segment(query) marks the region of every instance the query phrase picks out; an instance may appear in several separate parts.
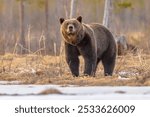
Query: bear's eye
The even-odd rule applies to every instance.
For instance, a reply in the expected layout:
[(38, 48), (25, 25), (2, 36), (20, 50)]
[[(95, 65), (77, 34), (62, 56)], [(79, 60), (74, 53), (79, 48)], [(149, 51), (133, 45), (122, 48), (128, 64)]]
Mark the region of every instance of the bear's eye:
[(66, 24), (67, 25), (69, 25), (68, 21)]
[(75, 26), (76, 26), (76, 23), (71, 23)]

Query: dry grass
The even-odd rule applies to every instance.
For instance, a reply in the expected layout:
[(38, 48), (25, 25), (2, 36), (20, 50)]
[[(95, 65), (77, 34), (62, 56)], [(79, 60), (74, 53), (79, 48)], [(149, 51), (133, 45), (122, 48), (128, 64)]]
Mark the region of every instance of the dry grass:
[[(103, 68), (100, 64), (97, 70), (96, 77), (78, 77), (74, 78), (70, 73), (68, 66), (67, 66), (63, 56), (49, 56), (31, 55), (21, 56), (17, 55), (7, 54), (4, 56), (0, 56), (0, 81), (19, 81), (21, 85), (22, 84), (57, 84), (63, 86), (71, 85), (86, 86), (150, 86), (150, 55), (143, 54), (139, 51), (137, 55), (135, 56), (129, 53), (129, 54), (117, 58), (116, 69), (115, 67), (114, 75), (111, 77), (104, 77), (103, 72)], [(82, 64), (80, 67), (80, 71), (83, 71), (83, 61), (81, 58)]]

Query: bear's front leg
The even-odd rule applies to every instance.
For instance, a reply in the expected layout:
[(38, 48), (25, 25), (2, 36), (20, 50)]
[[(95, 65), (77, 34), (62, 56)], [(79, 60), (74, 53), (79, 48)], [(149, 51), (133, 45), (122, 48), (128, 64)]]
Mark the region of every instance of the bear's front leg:
[(85, 69), (84, 67), (85, 71), (84, 69), (84, 75), (95, 76), (96, 68), (96, 60), (94, 59), (86, 58), (84, 59), (85, 63)]
[(75, 77), (79, 76), (79, 57), (78, 59), (79, 53), (76, 47), (69, 44), (65, 43), (65, 47), (66, 61), (70, 69), (73, 76)]
[(69, 67), (73, 76), (75, 77), (79, 76), (79, 58), (78, 57), (76, 58), (70, 57), (66, 57), (66, 60)]

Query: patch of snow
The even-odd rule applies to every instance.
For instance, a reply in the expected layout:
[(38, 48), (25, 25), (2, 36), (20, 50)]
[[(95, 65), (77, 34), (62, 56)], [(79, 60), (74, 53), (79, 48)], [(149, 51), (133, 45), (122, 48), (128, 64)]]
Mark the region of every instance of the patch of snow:
[(117, 78), (121, 79), (125, 79), (125, 78), (129, 79), (130, 77), (134, 77), (139, 75), (139, 73), (134, 71), (121, 71), (117, 74), (119, 74), (119, 77)]
[(132, 78), (121, 77), (123, 76), (118, 76), (118, 79), (121, 80), (130, 80)]
[[(58, 85), (0, 85), (0, 94), (6, 94), (0, 96), (0, 99), (56, 99), (64, 99), (62, 100), (69, 99), (80, 99), (85, 100), (92, 99), (96, 100), (99, 99), (103, 100), (108, 99), (150, 99), (150, 87), (127, 87), (125, 86), (121, 87), (103, 86), (96, 86), (84, 87), (70, 86), (66, 87), (62, 87)], [(39, 95), (35, 95), (38, 94), (40, 92), (50, 88), (59, 90), (63, 94), (57, 94)], [(17, 94), (19, 95), (11, 96), (11, 95), (13, 94)], [(36, 94), (34, 95), (31, 94)], [(6, 95), (7, 94), (9, 95)]]
[(21, 82), (19, 81), (0, 81), (0, 85), (4, 85), (13, 84), (14, 85), (15, 84), (19, 84)]

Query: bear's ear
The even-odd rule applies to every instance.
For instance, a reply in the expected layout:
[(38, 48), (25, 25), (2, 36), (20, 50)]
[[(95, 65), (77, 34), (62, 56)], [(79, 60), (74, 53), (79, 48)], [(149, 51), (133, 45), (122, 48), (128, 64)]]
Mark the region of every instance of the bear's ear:
[(60, 23), (61, 25), (64, 21), (64, 18), (60, 18)]
[(82, 23), (82, 17), (80, 15), (78, 18), (77, 16), (77, 20), (81, 23)]

